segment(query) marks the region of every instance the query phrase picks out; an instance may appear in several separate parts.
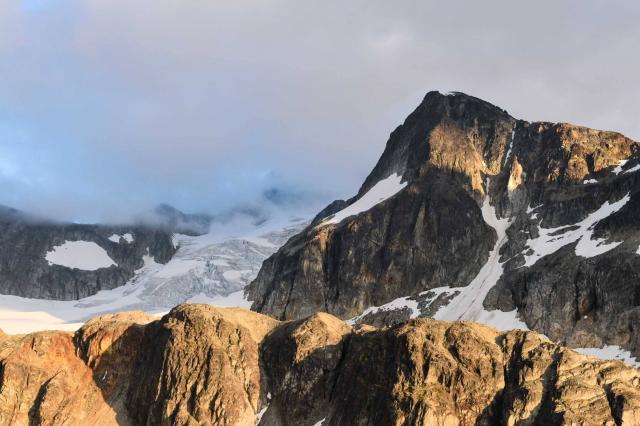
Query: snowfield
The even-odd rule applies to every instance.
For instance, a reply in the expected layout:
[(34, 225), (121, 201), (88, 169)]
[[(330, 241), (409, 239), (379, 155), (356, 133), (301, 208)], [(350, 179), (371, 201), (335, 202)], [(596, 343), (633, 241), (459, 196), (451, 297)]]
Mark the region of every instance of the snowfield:
[(104, 249), (94, 242), (86, 241), (67, 241), (62, 244), (53, 248), (52, 251), (46, 252), (45, 259), (52, 265), (58, 265), (73, 269), (74, 268), (82, 270), (92, 271), (103, 268), (107, 268), (113, 265), (117, 265), (109, 256)]
[(512, 150), (515, 137), (515, 125), (516, 127), (515, 123), (511, 134), (511, 135), (508, 148), (503, 161), (503, 168), (507, 163), (511, 155)]
[[(487, 224), (495, 229), (497, 233), (497, 242), (490, 254), (489, 258), (478, 274), (468, 286), (458, 288), (440, 287), (420, 293), (421, 296), (433, 291), (434, 295), (427, 303), (433, 302), (442, 294), (451, 295), (458, 292), (447, 304), (439, 308), (433, 318), (448, 321), (466, 320), (484, 323), (502, 331), (514, 329), (528, 329), (525, 323), (519, 319), (515, 310), (511, 312), (493, 311), (487, 311), (483, 305), (484, 300), (489, 291), (498, 281), (503, 273), (503, 266), (500, 262), (500, 249), (507, 241), (506, 231), (510, 224), (510, 219), (499, 219), (494, 209), (486, 198), (481, 209), (483, 218)], [(421, 313), (414, 297), (409, 296), (399, 298), (379, 307), (370, 307), (357, 317), (348, 321), (353, 324), (368, 314), (384, 311), (389, 311), (406, 308), (411, 310), (411, 318), (417, 318)]]
[(119, 244), (121, 239), (124, 239), (125, 242), (129, 244), (133, 242), (134, 238), (132, 234), (130, 233), (126, 233), (122, 235), (115, 234), (111, 235), (108, 239), (113, 242)]
[(621, 173), (623, 170), (623, 166), (630, 160), (626, 159), (628, 160), (623, 160), (619, 162), (617, 166), (613, 169), (613, 173), (617, 175)]
[(441, 307), (435, 315), (435, 319), (451, 321), (460, 320), (469, 320), (484, 323), (502, 331), (518, 328), (523, 329), (528, 329), (525, 323), (518, 318), (516, 312), (488, 311), (484, 308), (483, 303), (490, 289), (495, 286), (503, 273), (503, 266), (500, 262), (500, 250), (507, 240), (506, 231), (510, 225), (510, 219), (499, 219), (496, 214), (495, 208), (490, 205), (488, 198), (486, 198), (481, 209), (483, 218), (488, 225), (494, 228), (497, 234), (497, 242), (490, 254), (488, 260), (477, 275), (469, 285), (458, 289), (460, 293), (445, 306)]
[[(205, 303), (222, 306), (250, 307), (251, 303), (244, 299), (243, 288), (255, 278), (264, 259), (273, 253), (291, 236), (309, 223), (301, 219), (274, 219), (258, 226), (252, 224), (249, 218), (240, 218), (234, 222), (212, 226), (211, 234), (195, 237), (176, 234), (174, 239), (178, 250), (172, 259), (165, 265), (157, 264), (151, 256), (144, 256), (144, 265), (128, 283), (115, 289), (101, 291), (92, 296), (75, 301), (60, 301), (33, 299), (4, 295), (0, 295), (0, 329), (9, 334), (26, 333), (41, 330), (75, 330), (91, 317), (125, 310), (142, 310), (154, 314), (163, 314), (180, 303)], [(81, 242), (66, 242), (53, 258), (57, 264), (91, 267), (107, 265), (106, 252), (95, 243)]]
[[(517, 310), (505, 312), (499, 310), (489, 311), (484, 308), (483, 303), (490, 289), (495, 286), (502, 275), (504, 268), (499, 255), (500, 249), (507, 241), (506, 232), (510, 224), (510, 219), (499, 219), (486, 198), (481, 209), (484, 221), (496, 230), (498, 238), (488, 260), (474, 279), (468, 286), (459, 288), (441, 287), (430, 290), (437, 295), (426, 303), (433, 302), (441, 293), (452, 294), (456, 291), (460, 292), (452, 298), (447, 305), (440, 307), (433, 317), (445, 321), (468, 320), (485, 324), (502, 331), (517, 329), (530, 330), (518, 316)], [(549, 240), (549, 234), (558, 230), (540, 228), (540, 237), (530, 244), (538, 250), (526, 260), (532, 264), (543, 256), (554, 252), (564, 245), (580, 240), (576, 248), (576, 254), (587, 257), (603, 253), (616, 247), (619, 243), (606, 244), (601, 241), (591, 239), (593, 226), (599, 221), (621, 209), (629, 200), (629, 194), (617, 202), (611, 203), (605, 202), (601, 208), (591, 214), (583, 221), (578, 224), (579, 228), (561, 235), (560, 240), (554, 239)], [(627, 351), (617, 346), (608, 345), (603, 348), (580, 348), (575, 350), (580, 353), (610, 360), (621, 360), (632, 366), (640, 367), (640, 363)], [(352, 325), (368, 314), (383, 311), (391, 311), (406, 308), (411, 310), (410, 318), (418, 318), (421, 314), (417, 302), (413, 296), (399, 298), (379, 307), (370, 307), (360, 315), (348, 321)], [(526, 212), (535, 217), (534, 208), (529, 207)], [(429, 292), (425, 290), (420, 296)], [(576, 225), (569, 225), (570, 229)]]
[[(302, 220), (272, 220), (257, 226), (243, 218), (233, 223), (213, 225), (210, 234), (195, 237), (176, 234), (173, 239), (178, 251), (166, 265), (157, 264), (151, 256), (144, 256), (144, 265), (126, 285), (76, 301), (51, 301), (0, 295), (0, 329), (9, 334), (26, 333), (46, 329), (75, 330), (91, 317), (113, 312), (138, 309), (161, 316), (180, 303), (203, 303), (221, 306), (250, 308), (251, 303), (245, 299), (243, 289), (257, 274), (263, 261), (309, 222)], [(484, 221), (497, 232), (497, 240), (488, 260), (468, 286), (457, 288), (444, 286), (419, 293), (427, 307), (441, 296), (451, 297), (449, 303), (440, 307), (434, 315), (435, 319), (451, 321), (468, 320), (483, 323), (503, 331), (514, 329), (528, 329), (515, 310), (510, 312), (488, 311), (483, 306), (484, 299), (503, 274), (503, 265), (500, 261), (500, 249), (507, 241), (506, 233), (511, 220), (498, 218), (494, 209), (486, 198), (481, 209)], [(577, 241), (576, 254), (587, 257), (603, 253), (619, 245), (591, 239), (593, 228), (597, 222), (620, 210), (629, 200), (628, 195), (616, 202), (604, 204), (580, 223), (553, 229), (540, 228), (540, 236), (528, 243), (533, 252), (525, 256), (528, 265), (566, 245)], [(69, 267), (93, 268), (106, 267), (114, 264), (105, 251), (95, 243), (84, 241), (67, 241), (47, 254), (47, 261)], [(379, 202), (392, 196), (404, 187), (398, 175), (393, 175), (377, 184), (360, 199), (323, 223), (337, 223), (345, 218), (367, 210)], [(351, 325), (370, 313), (408, 308), (411, 312), (410, 317), (416, 318), (422, 315), (415, 297), (407, 296), (399, 298), (381, 306), (368, 308), (360, 315), (348, 321)], [(582, 348), (575, 351), (605, 359), (618, 359), (640, 368), (640, 363), (628, 352), (619, 347), (610, 345), (603, 348)], [(130, 242), (126, 235), (113, 235), (114, 240)], [(529, 207), (527, 213), (536, 218), (535, 208)]]
[(623, 349), (615, 345), (606, 345), (602, 348), (578, 348), (573, 350), (581, 354), (609, 360), (619, 360), (624, 362), (637, 368), (640, 368), (640, 361), (638, 361), (636, 357), (632, 356), (630, 352)]
[[(380, 306), (369, 307), (359, 315), (347, 321), (348, 324), (354, 325), (361, 319), (371, 314), (407, 308), (411, 310), (410, 319), (418, 318), (421, 314), (419, 307), (419, 304), (415, 297), (408, 296), (399, 298)], [(459, 290), (451, 287), (439, 287), (419, 293), (418, 296), (424, 296), (431, 292), (431, 297), (425, 301), (428, 304), (436, 300), (440, 295), (453, 293)]]
[(604, 240), (592, 239), (593, 229), (597, 223), (623, 208), (630, 199), (630, 193), (618, 201), (613, 203), (606, 202), (597, 210), (589, 215), (582, 221), (578, 223), (554, 228), (545, 228), (539, 227), (539, 235), (537, 238), (528, 240), (526, 245), (533, 251), (525, 256), (525, 266), (532, 266), (540, 259), (547, 255), (552, 254), (567, 245), (578, 241), (575, 250), (576, 255), (583, 257), (593, 257), (607, 252), (618, 246), (621, 242), (606, 243)]
[[(517, 311), (505, 312), (499, 310), (489, 311), (484, 308), (483, 303), (490, 289), (496, 285), (503, 273), (504, 267), (500, 260), (500, 250), (507, 240), (506, 232), (510, 224), (510, 219), (500, 219), (486, 198), (481, 209), (483, 218), (488, 225), (494, 228), (497, 234), (497, 242), (490, 254), (488, 260), (477, 275), (468, 286), (459, 288), (441, 287), (429, 290), (437, 294), (459, 292), (444, 306), (440, 307), (434, 316), (435, 319), (450, 321), (465, 320), (483, 323), (502, 331), (514, 329), (528, 329), (527, 325), (517, 316)], [(575, 254), (585, 257), (595, 256), (615, 248), (620, 242), (609, 243), (591, 238), (596, 223), (621, 209), (630, 200), (628, 195), (613, 203), (606, 202), (596, 211), (592, 213), (580, 223), (552, 229), (540, 228), (540, 236), (534, 240), (528, 240), (528, 246), (534, 251), (525, 256), (526, 265), (531, 266), (539, 259), (558, 250), (565, 245), (578, 241)], [(414, 297), (408, 296), (399, 298), (379, 307), (370, 307), (357, 317), (350, 320), (353, 324), (368, 314), (383, 311), (390, 311), (406, 308), (412, 310), (411, 319), (421, 315), (417, 302)], [(534, 208), (528, 208), (527, 212), (535, 217)], [(558, 230), (567, 229), (564, 233), (557, 235)], [(428, 290), (419, 294), (426, 294)]]
[(395, 173), (390, 176), (377, 182), (374, 186), (361, 197), (352, 204), (323, 221), (319, 226), (330, 224), (337, 224), (348, 217), (356, 215), (369, 210), (378, 204), (390, 198), (407, 186), (407, 182), (401, 182), (402, 177)]
[(635, 172), (640, 170), (640, 164), (637, 164), (624, 172), (624, 174), (634, 173)]

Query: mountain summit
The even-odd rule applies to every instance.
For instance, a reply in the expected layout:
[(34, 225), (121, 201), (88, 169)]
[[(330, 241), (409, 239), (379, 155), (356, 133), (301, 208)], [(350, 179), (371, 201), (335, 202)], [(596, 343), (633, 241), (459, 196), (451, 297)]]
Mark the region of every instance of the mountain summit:
[(617, 345), (638, 353), (640, 335), (635, 325), (640, 314), (640, 157), (638, 144), (624, 135), (564, 123), (530, 122), (513, 118), (506, 111), (480, 99), (461, 93), (429, 92), (414, 112), (391, 135), (380, 159), (353, 199), (333, 202), (316, 217), (313, 223), (268, 259), (247, 291), (253, 309), (280, 319), (299, 319), (321, 310), (345, 319), (374, 324), (390, 324), (423, 315), (448, 320), (466, 319), (486, 323), (503, 329), (528, 327), (574, 347)]

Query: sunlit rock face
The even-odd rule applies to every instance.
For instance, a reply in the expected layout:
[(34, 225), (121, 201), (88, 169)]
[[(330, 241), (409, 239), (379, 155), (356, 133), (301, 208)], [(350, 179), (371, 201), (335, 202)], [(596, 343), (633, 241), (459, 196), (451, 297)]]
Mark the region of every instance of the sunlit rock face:
[(181, 305), (159, 320), (138, 311), (93, 318), (75, 333), (47, 332), (16, 336), (0, 335), (0, 424), (80, 424), (113, 425), (155, 424), (267, 425), (362, 424), (472, 424), (634, 424), (640, 414), (640, 371), (617, 361), (604, 361), (582, 355), (553, 343), (537, 333), (524, 331), (499, 332), (487, 326), (465, 322), (451, 323), (422, 318), (382, 329), (364, 325), (354, 328), (330, 314), (320, 313), (295, 321), (284, 323), (254, 312), (233, 308), (216, 308), (204, 305)]
[[(266, 261), (247, 293), (253, 309), (279, 319), (298, 319), (323, 310), (344, 319), (357, 318), (359, 322), (391, 324), (424, 315), (449, 320), (466, 319), (483, 322), (505, 329), (525, 326), (575, 347), (618, 345), (639, 354), (640, 334), (636, 325), (640, 316), (640, 156), (637, 143), (617, 133), (591, 129), (564, 123), (529, 122), (511, 117), (506, 111), (466, 94), (431, 92), (401, 126), (393, 131), (380, 159), (353, 199), (331, 203), (311, 224)], [(396, 175), (402, 177), (394, 190), (378, 194), (379, 185)], [(353, 208), (375, 192), (379, 201), (365, 211)]]

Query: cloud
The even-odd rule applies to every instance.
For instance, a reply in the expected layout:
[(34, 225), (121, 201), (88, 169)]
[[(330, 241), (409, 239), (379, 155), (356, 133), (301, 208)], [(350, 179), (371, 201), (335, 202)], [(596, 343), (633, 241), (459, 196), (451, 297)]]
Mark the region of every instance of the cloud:
[(539, 2), (529, 5), (507, 1), (469, 2), (368, 1), (307, 3), (288, 0), (222, 1), (116, 0), (0, 1), (0, 130), (0, 149), (2, 170), (13, 170), (0, 176), (0, 201), (73, 218), (121, 215), (164, 201), (185, 209), (215, 211), (255, 199), (265, 190), (278, 186), (317, 194), (323, 201), (352, 195), (380, 155), (389, 134), (419, 102), (424, 93), (432, 89), (464, 91), (504, 107), (517, 117), (535, 120), (565, 121), (619, 131), (640, 139), (639, 109), (640, 87), (635, 82), (640, 69), (640, 61), (634, 53), (640, 30), (635, 24), (640, 16), (640, 7), (632, 2)]

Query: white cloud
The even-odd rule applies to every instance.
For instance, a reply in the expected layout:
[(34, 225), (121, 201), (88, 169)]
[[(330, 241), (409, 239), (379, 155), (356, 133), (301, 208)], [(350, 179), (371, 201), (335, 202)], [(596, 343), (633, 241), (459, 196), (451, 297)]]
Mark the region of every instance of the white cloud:
[(39, 169), (19, 168), (26, 174), (46, 173), (59, 198), (100, 198), (102, 205), (123, 203), (123, 187), (139, 202), (174, 201), (195, 208), (235, 202), (236, 198), (251, 197), (252, 188), (275, 184), (271, 179), (260, 179), (253, 170), (272, 170), (279, 181), (326, 192), (330, 196), (351, 196), (379, 156), (391, 130), (402, 121), (429, 89), (461, 90), (496, 103), (521, 118), (571, 122), (620, 131), (640, 139), (639, 109), (640, 87), (635, 82), (640, 69), (640, 61), (635, 54), (640, 6), (630, 2), (539, 2), (529, 5), (512, 2), (394, 2), (381, 1), (304, 3), (289, 0), (255, 1), (76, 0), (40, 3), (26, 11), (8, 0), (0, 0), (0, 122), (29, 131), (31, 148), (44, 157)]

